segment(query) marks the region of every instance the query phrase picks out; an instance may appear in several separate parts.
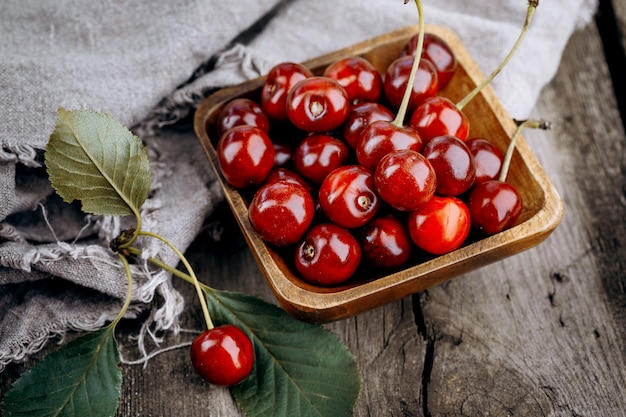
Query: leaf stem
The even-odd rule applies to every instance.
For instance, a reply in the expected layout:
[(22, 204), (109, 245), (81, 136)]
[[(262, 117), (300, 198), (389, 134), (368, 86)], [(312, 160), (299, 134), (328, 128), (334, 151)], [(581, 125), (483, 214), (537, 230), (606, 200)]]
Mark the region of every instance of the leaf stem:
[(460, 101), (455, 105), (459, 110), (463, 110), (464, 107), (488, 84), (496, 77), (507, 64), (515, 53), (522, 41), (532, 20), (535, 11), (538, 4), (538, 0), (529, 0), (526, 18), (521, 32), (516, 42), (505, 58), (495, 70), (480, 84), (476, 87)]
[(413, 86), (421, 58), (423, 46), (424, 32), (424, 20), (421, 0), (415, 0), (419, 16), (419, 21), (418, 40), (413, 63), (407, 84), (407, 87), (404, 93), (402, 100), (395, 118), (391, 123), (398, 128), (403, 126), (407, 111), (409, 102), (413, 88)]
[(504, 182), (508, 174), (509, 167), (516, 144), (517, 139), (525, 128), (536, 128), (540, 129), (547, 130), (551, 128), (551, 123), (544, 120), (540, 120), (530, 119), (518, 123), (518, 125), (514, 133), (508, 146), (504, 157), (503, 162), (498, 180)]
[(128, 261), (124, 255), (117, 253), (124, 267), (125, 272), (127, 277), (127, 284), (128, 288), (124, 303), (120, 311), (114, 320), (108, 325), (112, 328), (114, 328), (122, 318), (130, 305), (132, 298), (132, 292), (133, 286), (132, 279), (132, 275)]
[[(189, 273), (190, 282), (194, 285), (198, 296), (206, 323), (207, 329), (213, 329), (214, 325), (211, 319), (206, 301), (202, 292), (202, 287), (195, 274), (191, 266), (183, 254), (167, 239), (157, 234), (146, 231), (141, 231), (137, 234), (155, 238), (163, 242), (175, 252)], [(161, 267), (169, 272), (179, 271), (174, 268), (172, 268), (161, 262), (159, 262)], [(132, 253), (131, 248), (126, 248)]]

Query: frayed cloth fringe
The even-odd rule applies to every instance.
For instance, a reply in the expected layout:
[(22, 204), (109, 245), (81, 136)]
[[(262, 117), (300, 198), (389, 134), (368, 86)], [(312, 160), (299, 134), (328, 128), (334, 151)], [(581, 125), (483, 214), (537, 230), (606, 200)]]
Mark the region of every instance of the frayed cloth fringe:
[(0, 147), (0, 162), (9, 162), (20, 163), (26, 166), (37, 168), (42, 165), (37, 159), (38, 150), (31, 145), (21, 144), (17, 144), (9, 145), (5, 144)]
[[(38, 335), (30, 339), (28, 344), (16, 347), (7, 351), (0, 351), (0, 372), (3, 372), (7, 365), (14, 362), (17, 363), (27, 360), (29, 357), (43, 349), (50, 341), (57, 339), (57, 345), (62, 345), (68, 333), (73, 332), (86, 332), (99, 330), (114, 319), (119, 312), (120, 306), (115, 306), (103, 313), (98, 317), (91, 321), (83, 319), (67, 320), (63, 322), (56, 322), (57, 326), (54, 328), (46, 328), (41, 330)], [(137, 306), (130, 306), (125, 315), (125, 318), (136, 318), (142, 309)]]

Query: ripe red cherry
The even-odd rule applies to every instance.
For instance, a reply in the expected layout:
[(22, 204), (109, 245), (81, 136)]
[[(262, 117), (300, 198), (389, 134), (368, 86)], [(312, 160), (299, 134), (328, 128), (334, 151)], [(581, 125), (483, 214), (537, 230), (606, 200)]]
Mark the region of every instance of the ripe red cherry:
[(349, 99), (345, 89), (334, 79), (319, 76), (307, 78), (295, 84), (288, 93), (286, 106), (288, 118), (297, 128), (307, 132), (329, 132), (341, 126), (347, 117), (349, 106)]
[[(390, 64), (385, 74), (383, 85), (383, 89), (384, 95), (393, 108), (397, 109), (400, 105), (406, 90), (414, 59), (412, 56), (405, 56), (397, 59)], [(427, 98), (435, 96), (438, 90), (438, 82), (436, 69), (432, 63), (425, 60), (421, 60), (416, 74), (407, 108), (409, 113)]]
[(360, 264), (362, 253), (357, 239), (347, 230), (332, 223), (321, 223), (312, 227), (297, 248), (295, 256), (295, 266), (301, 277), (307, 281), (318, 285), (329, 286), (342, 283), (351, 278)]
[(422, 138), (426, 143), (436, 136), (450, 135), (465, 141), (469, 133), (469, 120), (465, 114), (460, 110), (456, 106), (453, 102), (444, 97), (436, 96), (427, 99), (416, 108), (412, 114), (408, 124), (419, 132)]
[(376, 121), (383, 120), (390, 122), (394, 120), (394, 116), (393, 112), (381, 104), (374, 102), (362, 102), (352, 106), (349, 111), (343, 127), (343, 139), (352, 149), (356, 148), (360, 135), (367, 126)]
[(468, 197), (467, 203), (470, 213), (472, 225), (483, 232), (490, 235), (497, 233), (511, 227), (521, 214), (523, 207), (523, 202), (521, 196), (515, 187), (509, 183), (497, 180), (488, 180), (473, 187)]
[(216, 150), (220, 169), (226, 181), (234, 187), (240, 189), (248, 186), (261, 184), (272, 169), (274, 164), (274, 148), (267, 134), (257, 127), (244, 125), (235, 127), (224, 133), (219, 139)]
[(270, 124), (269, 119), (259, 104), (251, 99), (243, 98), (236, 98), (225, 105), (219, 114), (216, 126), (217, 135), (222, 135), (226, 131), (236, 126), (245, 125), (255, 126), (267, 133), (269, 132)]
[(330, 64), (325, 70), (323, 75), (337, 80), (340, 85), (345, 88), (351, 103), (366, 102), (375, 102), (379, 99), (382, 89), (382, 77), (371, 63), (363, 57), (354, 56), (338, 60)]
[(254, 195), (249, 206), (249, 219), (251, 224), (264, 241), (279, 246), (284, 246), (296, 243), (301, 239), (311, 224), (315, 213), (315, 204), (309, 192), (302, 186), (292, 182), (280, 181), (262, 186)]
[(463, 201), (455, 197), (448, 197), (432, 196), (434, 197), (413, 212), (409, 213), (408, 228), (412, 241), (421, 249), (431, 254), (440, 255), (450, 252), (460, 247), (465, 241), (469, 233), (471, 224), (469, 210)]
[(449, 196), (458, 196), (470, 189), (474, 182), (476, 171), (473, 156), (464, 142), (453, 136), (447, 135), (432, 138), (424, 148), (422, 153), (431, 164), (437, 176), (437, 182), (436, 193), (440, 195)]
[(393, 150), (410, 149), (418, 152), (422, 151), (424, 144), (419, 134), (415, 129), (404, 126), (397, 126), (391, 122), (385, 121), (377, 121), (372, 123), (363, 130), (356, 147), (356, 153), (357, 161), (363, 166), (369, 169), (374, 170), (381, 158)]
[(498, 178), (503, 162), (503, 153), (491, 142), (483, 138), (474, 138), (467, 140), (466, 144), (474, 157), (476, 172), (475, 184)]
[[(439, 89), (441, 90), (445, 88), (449, 82), (457, 68), (458, 64), (456, 57), (454, 53), (447, 42), (435, 34), (425, 32), (423, 42), (422, 57), (432, 62), (437, 70)], [(414, 35), (409, 41), (403, 51), (404, 55), (414, 55), (417, 47), (418, 35)]]
[(388, 215), (376, 217), (365, 226), (360, 240), (363, 258), (373, 267), (387, 270), (394, 269), (401, 267), (407, 263), (410, 257), (412, 250), (412, 244), (406, 226), (396, 216)]
[(205, 331), (191, 343), (190, 354), (192, 364), (197, 373), (204, 379), (214, 385), (227, 386), (235, 385), (246, 379), (252, 371), (254, 363), (254, 350), (253, 345), (246, 333), (234, 325), (227, 324)]
[(280, 167), (272, 170), (266, 179), (265, 184), (269, 184), (281, 181), (291, 182), (300, 185), (306, 189), (310, 193), (312, 190), (312, 186), (301, 176), (296, 172), (288, 168)]
[(374, 174), (375, 186), (381, 199), (397, 210), (404, 211), (411, 211), (416, 209), (431, 198), (434, 194), (436, 187), (436, 175), (431, 165), (423, 155), (412, 150), (398, 150), (390, 153), (381, 159)]
[(305, 138), (296, 148), (292, 156), (292, 160), (295, 170), (300, 174), (306, 178), (317, 184), (321, 183), (328, 174), (333, 170), (344, 164), (349, 156), (349, 151), (348, 147), (343, 141), (326, 134), (314, 134)]
[(276, 65), (269, 70), (261, 90), (260, 104), (263, 109), (270, 118), (281, 121), (287, 121), (286, 101), (289, 90), (300, 80), (313, 76), (312, 72), (308, 69), (300, 64), (291, 62), (283, 62)]
[(370, 220), (376, 213), (380, 205), (380, 201), (375, 190), (373, 176), (370, 171), (359, 165), (345, 165), (332, 171), (320, 185), (318, 203), (326, 216), (334, 223), (345, 228), (354, 228), (362, 226)]

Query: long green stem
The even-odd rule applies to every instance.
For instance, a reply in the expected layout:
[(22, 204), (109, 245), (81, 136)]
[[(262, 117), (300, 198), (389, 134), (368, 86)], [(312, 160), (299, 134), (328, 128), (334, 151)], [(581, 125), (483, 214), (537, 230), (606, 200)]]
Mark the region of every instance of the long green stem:
[(539, 2), (538, 0), (529, 0), (529, 3), (527, 11), (526, 19), (521, 32), (513, 47), (502, 62), (500, 64), (486, 79), (460, 101), (455, 105), (460, 111), (488, 84), (495, 78), (508, 63), (517, 50), (523, 39), (532, 20), (534, 13)]
[(139, 235), (139, 231), (141, 231), (142, 222), (141, 221), (141, 217), (139, 212), (136, 212), (135, 217), (136, 215), (136, 230), (137, 232), (133, 234), (132, 238), (130, 240), (127, 244), (127, 246), (129, 246), (134, 243), (137, 238)]
[[(194, 281), (192, 277), (176, 268), (171, 266), (156, 258), (152, 257), (148, 257), (147, 261), (164, 270), (194, 285)], [(129, 253), (137, 256), (141, 256), (142, 252), (141, 250), (135, 247), (127, 248)], [(210, 291), (210, 287), (199, 282), (201, 289), (205, 291)]]
[(424, 31), (424, 21), (421, 0), (415, 0), (416, 5), (418, 10), (419, 18), (418, 40), (414, 59), (404, 95), (395, 118), (392, 122), (392, 124), (398, 127), (402, 127), (405, 119), (411, 94), (413, 89), (413, 85), (419, 66), (423, 47)]
[(132, 297), (132, 291), (133, 287), (132, 282), (132, 275), (128, 261), (124, 255), (118, 254), (122, 263), (124, 267), (127, 278), (127, 286), (128, 288), (124, 303), (115, 319), (111, 322), (110, 327), (113, 329), (122, 318), (130, 305)]
[[(214, 328), (203, 293), (201, 285), (196, 276), (191, 266), (183, 254), (167, 239), (155, 233), (140, 230), (139, 235), (149, 236), (158, 239), (167, 245), (171, 250), (175, 252), (189, 273), (189, 276), (196, 289), (208, 330)], [(172, 268), (164, 268), (165, 264), (159, 265), (170, 272), (172, 272)], [(130, 248), (126, 248), (131, 252)]]
[(516, 144), (517, 139), (521, 136), (522, 131), (527, 128), (537, 128), (541, 129), (546, 130), (551, 128), (551, 123), (544, 120), (538, 120), (530, 119), (519, 123), (511, 139), (504, 156), (503, 162), (498, 180), (504, 182), (508, 174), (509, 167)]

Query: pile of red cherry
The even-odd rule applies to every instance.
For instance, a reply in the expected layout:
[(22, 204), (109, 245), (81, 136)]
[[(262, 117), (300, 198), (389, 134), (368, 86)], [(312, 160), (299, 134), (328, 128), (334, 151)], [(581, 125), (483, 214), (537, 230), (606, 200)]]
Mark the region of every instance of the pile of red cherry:
[(417, 35), (410, 40), (400, 57), (390, 64), (385, 74), (380, 74), (368, 60), (357, 56), (339, 60), (328, 66), (322, 75), (316, 76), (301, 64), (282, 62), (269, 70), (258, 99), (238, 98), (226, 103), (215, 126), (219, 138), (216, 149), (220, 169), (226, 181), (249, 195), (249, 220), (262, 239), (290, 256), (287, 260), (304, 280), (317, 285), (335, 285), (350, 279), (359, 268), (392, 271), (406, 266), (415, 251), (436, 256), (452, 251), (465, 244), (472, 228), (482, 234), (493, 234), (511, 226), (522, 211), (521, 197), (512, 185), (498, 179), (504, 154), (485, 138), (469, 138), (469, 120), (455, 104), (438, 94), (449, 82), (457, 66), (455, 55), (445, 41), (433, 34), (425, 34), (422, 53), (403, 121), (393, 114), (401, 107), (414, 59)]

